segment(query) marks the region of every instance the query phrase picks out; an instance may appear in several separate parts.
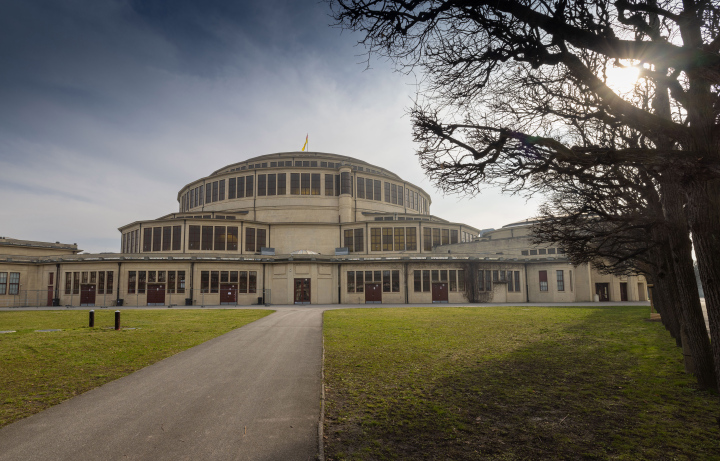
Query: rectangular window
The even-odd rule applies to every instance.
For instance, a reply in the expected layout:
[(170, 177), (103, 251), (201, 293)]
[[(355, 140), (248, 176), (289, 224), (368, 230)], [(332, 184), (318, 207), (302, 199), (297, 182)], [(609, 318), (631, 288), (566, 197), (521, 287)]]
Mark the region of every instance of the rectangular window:
[(391, 281), (392, 287), (392, 292), (399, 292), (400, 290), (400, 271), (398, 270), (393, 270), (392, 273)]
[(407, 251), (417, 251), (417, 245), (416, 228), (412, 227), (413, 228), (405, 228), (406, 237), (406, 241), (405, 243)]
[(128, 285), (127, 290), (128, 294), (134, 294), (136, 290), (136, 284), (137, 280), (136, 271), (129, 271), (128, 274)]
[(379, 201), (383, 200), (382, 199), (381, 194), (381, 181), (379, 180), (374, 180), (374, 200)]
[(404, 190), (403, 186), (398, 185), (398, 205), (404, 206), (403, 197), (404, 195), (403, 190)]
[(422, 292), (426, 292), (430, 291), (431, 287), (430, 278), (430, 270), (423, 270), (422, 273)]
[(161, 240), (162, 236), (161, 232), (162, 228), (160, 227), (154, 227), (153, 229), (152, 242), (152, 251), (161, 251)]
[(247, 176), (246, 179), (246, 185), (245, 189), (246, 193), (246, 197), (252, 197), (254, 194), (254, 176)]
[(382, 243), (383, 241), (382, 250), (385, 251), (393, 251), (393, 228), (382, 228), (382, 236), (383, 234)]
[(573, 274), (571, 270), (569, 272), (569, 288), (572, 293), (573, 290)]
[(74, 272), (73, 275), (73, 293), (71, 294), (79, 294), (80, 290), (80, 272)]
[(444, 245), (446, 245), (450, 243), (449, 238), (449, 229), (442, 229), (442, 240), (441, 244)]
[(421, 292), (422, 290), (422, 271), (420, 270), (415, 270), (414, 273), (414, 292)]
[(266, 175), (264, 174), (259, 174), (257, 177), (258, 181), (257, 186), (257, 195), (260, 196), (264, 196), (268, 195), (266, 190), (267, 186)]
[(5, 294), (18, 294), (18, 291), (13, 292), (13, 285), (14, 275), (17, 275), (17, 281), (15, 287), (17, 291), (19, 284), (19, 273), (9, 273), (9, 283), (8, 280), (8, 273), (3, 271), (0, 275), (0, 294), (4, 295)]
[(463, 292), (465, 291), (465, 271), (463, 270), (458, 270), (458, 291)]
[(168, 271), (167, 293), (171, 293), (169, 294), (175, 293), (176, 279), (176, 275), (175, 271)]
[(255, 271), (249, 271), (248, 284), (248, 293), (256, 293), (257, 289), (257, 272)]
[(155, 283), (156, 281), (156, 271), (148, 271), (148, 283)]
[(437, 246), (441, 244), (441, 236), (440, 229), (436, 228), (432, 228), (432, 243), (433, 247)]
[(255, 252), (255, 243), (256, 229), (251, 227), (246, 227), (245, 244), (245, 251)]
[(107, 271), (106, 280), (106, 294), (111, 294), (113, 293), (114, 285), (114, 272), (112, 271)]
[(492, 291), (493, 289), (491, 274), (491, 271), (487, 270), (489, 271), (485, 271), (485, 287), (487, 291)]
[(558, 270), (556, 271), (557, 277), (557, 290), (560, 291), (565, 291), (564, 282), (564, 271), (562, 270)]
[(320, 195), (320, 185), (321, 179), (320, 181), (321, 175), (318, 173), (314, 173), (312, 174), (311, 175), (311, 195)]
[(365, 271), (365, 282), (368, 283), (372, 283), (374, 279), (373, 278), (373, 272), (371, 271)]
[(150, 228), (146, 228), (144, 229), (143, 238), (143, 252), (150, 252), (151, 250), (152, 238), (152, 229)]
[(325, 196), (333, 196), (334, 194), (334, 185), (333, 181), (334, 175), (332, 174), (325, 174)]
[(158, 277), (157, 282), (160, 283), (166, 283), (166, 271), (158, 271)]
[(218, 185), (218, 181), (214, 181), (212, 184), (212, 202), (217, 202), (218, 200), (218, 194), (219, 190)]
[(226, 247), (226, 226), (214, 226), (214, 251), (225, 251)]
[(451, 270), (450, 272), (449, 270), (449, 291), (453, 291), (451, 292), (457, 291), (457, 285), (456, 272), (455, 270)]
[(385, 202), (391, 203), (391, 192), (390, 183), (386, 182), (384, 184)]
[(359, 293), (363, 293), (364, 291), (364, 272), (362, 271), (357, 271), (356, 274), (356, 292)]
[(357, 177), (357, 187), (356, 185), (357, 193), (357, 198), (365, 199), (365, 179), (360, 177)]
[[(65, 272), (65, 294), (71, 294), (72, 286), (72, 272)], [(0, 294), (6, 294), (6, 285), (7, 273), (0, 273)]]
[(478, 291), (482, 292), (485, 291), (484, 272), (486, 271), (482, 270), (478, 270)]
[(383, 292), (391, 292), (391, 271), (387, 270), (383, 270), (385, 271), (382, 271), (382, 276)]
[(177, 293), (185, 293), (185, 271), (178, 271), (177, 274)]
[(381, 229), (379, 228), (371, 228), (371, 251), (380, 251), (381, 249)]
[(310, 173), (301, 173), (301, 195), (310, 195)]
[(426, 251), (432, 251), (432, 229), (430, 228), (423, 228), (423, 250)]
[(431, 279), (433, 283), (439, 282), (439, 270), (431, 270)]
[(349, 251), (354, 251), (354, 243), (353, 245), (354, 239), (353, 241), (354, 234), (353, 229), (348, 229), (350, 230), (344, 230), (344, 237), (343, 246), (348, 248)]
[(300, 173), (291, 173), (290, 176), (290, 191), (291, 195), (300, 195)]
[(202, 226), (202, 241), (201, 250), (213, 250), (213, 226)]
[(196, 225), (189, 225), (189, 229), (188, 250), (200, 250), (200, 235), (201, 227)]
[(512, 271), (507, 271), (508, 273), (508, 283), (507, 288), (508, 292), (514, 292), (514, 286), (512, 274)]
[(262, 247), (267, 247), (266, 238), (266, 229), (257, 229), (257, 234), (256, 251), (260, 252)]
[(397, 186), (396, 184), (391, 184), (391, 203), (396, 204), (398, 203), (398, 199)]
[(230, 227), (227, 227), (227, 251), (238, 251), (238, 244), (239, 240), (238, 235), (238, 227), (234, 226)]
[(352, 179), (349, 172), (342, 172), (341, 175), (341, 194), (348, 194), (352, 195)]
[(229, 283), (229, 271), (221, 271), (220, 274), (220, 283), (226, 284), (224, 283)]
[(205, 188), (206, 190), (205, 199), (205, 203), (208, 204), (212, 202), (212, 186), (211, 184), (207, 184)]
[(210, 279), (209, 271), (202, 271), (201, 274), (201, 282), (200, 286), (201, 290), (201, 293), (209, 293)]
[(97, 273), (96, 271), (92, 271), (91, 273), (90, 271), (90, 278), (89, 283), (92, 284), (96, 284), (97, 282)]
[(287, 193), (286, 189), (287, 187), (287, 177), (286, 173), (279, 173), (277, 176), (277, 182), (278, 180), (277, 189), (277, 195), (286, 195)]
[(394, 251), (405, 251), (405, 228), (400, 227), (396, 227), (394, 230)]
[(146, 271), (138, 271), (138, 294), (144, 294), (145, 292), (147, 279), (146, 276)]
[(224, 179), (219, 181), (219, 199), (220, 201), (224, 201), (225, 199), (225, 181)]
[(539, 255), (545, 255), (547, 252), (547, 250), (545, 249), (539, 249), (538, 252)]
[(104, 271), (100, 271), (98, 276), (98, 280), (97, 293), (100, 294), (104, 294), (105, 288), (105, 273)]
[(450, 242), (451, 244), (455, 244), (458, 243), (458, 230), (451, 230), (450, 233)]
[(171, 247), (172, 239), (172, 230), (171, 226), (164, 226), (162, 229), (162, 251), (170, 251)]
[(235, 199), (236, 197), (236, 179), (231, 177), (228, 181), (228, 198), (231, 199)]
[(356, 228), (358, 229), (354, 229), (354, 252), (363, 252), (364, 250), (364, 233), (362, 228)]
[(241, 293), (247, 293), (248, 286), (247, 271), (240, 271), (239, 273), (238, 292)]
[(493, 270), (492, 273), (492, 279), (495, 283), (499, 281), (499, 271), (495, 270)]
[(520, 278), (520, 271), (515, 271), (514, 274), (515, 286), (515, 290), (516, 292), (520, 292), (521, 291)]
[(211, 271), (210, 274), (210, 293), (219, 293), (219, 271)]
[(181, 242), (182, 244), (181, 235), (181, 226), (173, 226), (172, 229), (172, 245), (171, 247), (173, 251), (177, 251), (181, 250)]
[(373, 180), (369, 178), (365, 180), (365, 190), (366, 198), (369, 200), (373, 200)]
[(353, 271), (348, 271), (347, 274), (347, 292), (350, 293), (354, 293), (355, 291), (355, 272)]
[(540, 291), (548, 291), (548, 284), (547, 271), (539, 271), (539, 277)]
[(268, 174), (267, 177), (268, 177), (267, 184), (267, 195), (270, 196), (275, 196), (276, 194), (276, 174)]
[(238, 177), (237, 180), (237, 198), (244, 198), (245, 196), (245, 177)]

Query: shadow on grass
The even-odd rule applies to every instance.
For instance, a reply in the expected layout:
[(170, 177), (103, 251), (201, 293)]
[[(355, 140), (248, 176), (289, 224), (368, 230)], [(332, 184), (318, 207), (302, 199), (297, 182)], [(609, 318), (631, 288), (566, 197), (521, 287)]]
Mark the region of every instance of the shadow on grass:
[(720, 413), (717, 395), (695, 389), (693, 377), (683, 373), (680, 352), (661, 325), (645, 323), (638, 316), (619, 315), (608, 320), (608, 311), (600, 310), (579, 321), (548, 334), (546, 339), (530, 342), (498, 358), (452, 360), (452, 351), (440, 373), (424, 373), (420, 370), (401, 382), (384, 382), (380, 391), (369, 389), (368, 395), (346, 395), (331, 388), (329, 395), (332, 402), (328, 412), (326, 450), (329, 459), (653, 459), (720, 459), (720, 435), (715, 419)]

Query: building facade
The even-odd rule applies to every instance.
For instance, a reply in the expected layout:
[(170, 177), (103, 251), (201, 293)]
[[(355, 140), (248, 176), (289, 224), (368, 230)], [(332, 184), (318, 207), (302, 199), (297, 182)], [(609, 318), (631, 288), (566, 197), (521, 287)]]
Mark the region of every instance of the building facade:
[(430, 214), (431, 196), (421, 188), (380, 167), (349, 157), (323, 153), (290, 152), (261, 156), (227, 166), (184, 186), (177, 194), (178, 210), (154, 220), (132, 222), (120, 228), (120, 253), (84, 254), (76, 246), (0, 239), (0, 306), (27, 305), (198, 305), (410, 303), (517, 302), (593, 301), (596, 291), (609, 300), (645, 300), (640, 279), (624, 281), (610, 276), (607, 281), (588, 267), (571, 267), (558, 248), (530, 248), (527, 225), (516, 225), (480, 235), (480, 230), (462, 223), (453, 223)]

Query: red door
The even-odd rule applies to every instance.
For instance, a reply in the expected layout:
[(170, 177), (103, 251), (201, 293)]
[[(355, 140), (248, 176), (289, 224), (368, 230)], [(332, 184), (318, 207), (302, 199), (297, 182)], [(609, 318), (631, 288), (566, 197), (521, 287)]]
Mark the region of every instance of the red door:
[(448, 303), (448, 283), (432, 283), (432, 303)]
[(81, 287), (81, 305), (86, 305), (90, 306), (95, 304), (96, 285), (92, 284), (82, 284)]
[(382, 303), (382, 290), (381, 283), (366, 283), (365, 286), (365, 303)]
[(53, 302), (53, 286), (48, 286), (47, 291), (47, 306), (51, 306), (53, 305), (52, 300)]
[(236, 304), (237, 300), (237, 284), (220, 284), (220, 304)]
[(310, 278), (295, 278), (294, 281), (294, 304), (310, 304)]
[(164, 305), (165, 301), (165, 284), (148, 284), (147, 293), (147, 305)]

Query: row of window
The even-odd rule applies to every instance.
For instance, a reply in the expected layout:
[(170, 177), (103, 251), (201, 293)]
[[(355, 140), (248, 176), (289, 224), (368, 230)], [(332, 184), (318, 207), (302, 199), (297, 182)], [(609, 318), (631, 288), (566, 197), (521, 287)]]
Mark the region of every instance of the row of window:
[(392, 228), (370, 228), (370, 247), (371, 251), (417, 251), (417, 229), (413, 227), (403, 228), (405, 227), (396, 227)]
[[(73, 294), (80, 294), (81, 286), (83, 291), (94, 291), (98, 294), (112, 294), (114, 287), (114, 271), (83, 271), (81, 272), (65, 272), (65, 289), (64, 291), (66, 295)], [(52, 274), (49, 282), (52, 284)]]
[[(194, 250), (217, 251), (237, 251), (239, 242), (238, 230), (238, 226), (197, 226), (189, 225), (188, 250)], [(245, 227), (245, 243), (244, 250), (250, 252), (259, 252), (261, 248), (267, 246), (267, 229), (257, 229), (253, 227)]]
[(565, 254), (564, 248), (543, 248), (539, 249), (520, 250), (522, 255), (534, 255), (559, 254)]
[(127, 294), (146, 294), (147, 285), (151, 284), (156, 285), (164, 285), (164, 288), (167, 293), (185, 293), (185, 271), (128, 271), (128, 281)]
[(145, 228), (143, 232), (143, 252), (173, 251), (177, 251), (181, 250), (182, 241), (181, 238), (181, 228), (180, 224), (175, 226), (169, 226)]
[(478, 291), (483, 292), (488, 292), (493, 290), (493, 283), (507, 283), (507, 292), (521, 292), (520, 271), (502, 270), (478, 270)]
[(20, 272), (0, 272), (0, 295), (19, 295), (20, 277)]
[(231, 291), (236, 290), (237, 293), (257, 293), (257, 271), (201, 271), (201, 293), (219, 293), (220, 289)]
[(449, 291), (453, 292), (458, 291), (463, 292), (465, 289), (465, 270), (414, 270), (414, 292), (431, 292), (431, 283), (448, 283)]
[[(346, 171), (339, 174), (325, 174), (315, 173), (274, 173), (257, 175), (257, 190), (255, 190), (255, 180), (253, 175), (242, 176), (214, 181), (204, 186), (199, 186), (189, 190), (181, 197), (181, 211), (188, 211), (192, 208), (201, 206), (205, 203), (212, 203), (226, 200), (226, 180), (227, 182), (227, 199), (252, 197), (256, 191), (257, 196), (296, 195), (338, 196), (342, 194), (350, 194), (362, 199), (382, 201), (382, 181), (360, 177), (356, 178), (356, 192), (353, 191), (352, 175)], [(428, 212), (427, 201), (422, 195), (401, 185), (384, 182), (384, 201), (409, 208), (424, 213)], [(290, 182), (288, 191), (288, 174), (290, 175)], [(324, 190), (320, 189), (324, 182)]]
[[(548, 283), (548, 271), (543, 270), (539, 272), (539, 287), (541, 292), (547, 292), (549, 288)], [(556, 275), (557, 291), (565, 291), (565, 279), (564, 270), (556, 270)], [(573, 292), (572, 275), (572, 271), (568, 271), (569, 273), (569, 291)]]
[(400, 292), (400, 270), (377, 270), (373, 271), (347, 271), (347, 293), (363, 293), (365, 289), (366, 284), (382, 284), (382, 292)]
[(122, 253), (140, 253), (140, 231), (141, 230), (138, 229), (122, 234)]
[[(320, 161), (302, 161), (298, 160), (293, 163), (293, 161), (276, 161), (266, 162), (244, 165), (228, 170), (230, 172), (235, 171), (254, 170), (252, 169), (283, 167), (310, 167), (314, 168), (318, 167), (323, 168), (340, 168), (343, 164), (334, 162)], [(378, 174), (385, 174), (381, 172), (367, 167), (360, 167), (353, 165), (349, 165), (353, 170), (362, 171)]]
[(458, 243), (459, 239), (459, 230), (432, 228), (425, 227), (423, 230), (423, 251), (431, 251), (434, 246), (444, 245)]

